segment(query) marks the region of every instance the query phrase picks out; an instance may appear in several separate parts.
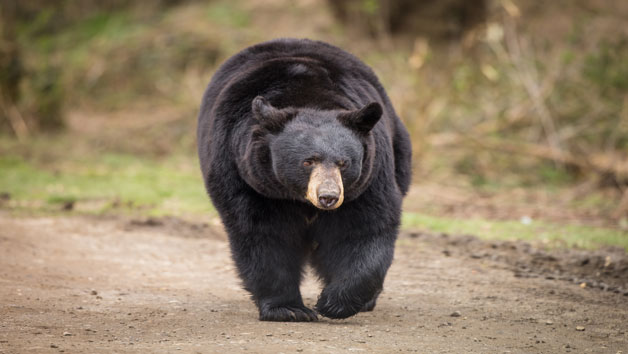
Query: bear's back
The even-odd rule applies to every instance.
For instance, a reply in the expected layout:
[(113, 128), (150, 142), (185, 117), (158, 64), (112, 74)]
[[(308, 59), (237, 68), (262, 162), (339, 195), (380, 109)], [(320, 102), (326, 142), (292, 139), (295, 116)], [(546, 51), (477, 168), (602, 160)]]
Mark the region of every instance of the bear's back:
[(236, 108), (241, 111), (231, 113), (243, 116), (250, 108), (247, 103), (260, 94), (268, 99), (274, 106), (281, 108), (286, 106), (301, 107), (309, 107), (321, 109), (356, 109), (373, 100), (380, 101), (389, 107), (389, 101), (383, 88), (372, 70), (353, 55), (339, 48), (323, 42), (301, 39), (278, 39), (258, 44), (243, 50), (226, 61), (215, 74), (207, 89), (204, 101), (212, 108), (215, 100), (220, 96), (222, 101), (229, 101), (232, 107), (234, 102), (243, 103)]
[(355, 56), (335, 46), (323, 42), (305, 39), (281, 38), (255, 45), (245, 49), (232, 57), (223, 64), (215, 75), (216, 83), (224, 83), (246, 70), (274, 59), (308, 59), (316, 61), (327, 69), (336, 79), (349, 75), (365, 79), (374, 85), (379, 86), (379, 82), (372, 70)]

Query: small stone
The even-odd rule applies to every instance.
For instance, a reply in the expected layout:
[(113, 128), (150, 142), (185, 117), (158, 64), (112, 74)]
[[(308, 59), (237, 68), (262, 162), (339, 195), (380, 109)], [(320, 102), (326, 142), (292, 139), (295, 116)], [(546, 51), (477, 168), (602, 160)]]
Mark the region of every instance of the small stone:
[(455, 311), (449, 315), (452, 317), (459, 317), (461, 316), (461, 312), (457, 311)]
[(90, 293), (90, 294), (96, 296), (94, 295), (98, 295), (98, 292), (96, 290), (92, 290)]
[(63, 332), (63, 336), (72, 336), (72, 334), (71, 333), (66, 331), (67, 332)]
[(585, 331), (585, 327), (581, 326), (577, 326), (576, 329), (576, 331)]
[(58, 346), (54, 344), (51, 344), (50, 347), (53, 348), (58, 348)]
[(547, 325), (552, 325), (553, 323), (554, 322), (550, 320), (546, 320), (545, 323)]
[(72, 201), (68, 201), (64, 202), (62, 206), (62, 210), (70, 211), (71, 210), (74, 208), (75, 202), (73, 199)]
[(533, 221), (531, 217), (529, 216), (522, 216), (520, 219), (521, 224), (526, 225), (530, 225), (532, 222)]

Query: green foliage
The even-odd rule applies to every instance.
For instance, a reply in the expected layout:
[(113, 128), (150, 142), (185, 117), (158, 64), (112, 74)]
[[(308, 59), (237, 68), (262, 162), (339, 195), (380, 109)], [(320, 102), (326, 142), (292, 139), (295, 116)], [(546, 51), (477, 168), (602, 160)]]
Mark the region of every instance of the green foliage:
[(28, 89), (24, 96), (25, 105), (29, 107), (29, 112), (37, 118), (37, 127), (42, 130), (51, 131), (59, 129), (64, 126), (64, 114), (65, 90), (60, 79), (61, 73), (59, 67), (48, 65), (50, 66), (44, 66), (38, 70), (38, 75), (33, 76), (26, 80), (26, 85)]
[[(59, 121), (55, 110), (61, 113), (63, 105), (75, 106), (83, 104), (100, 109), (118, 108), (148, 97), (165, 101), (176, 102), (185, 94), (186, 88), (182, 77), (194, 70), (205, 70), (213, 68), (220, 55), (220, 50), (211, 35), (191, 27), (184, 27), (169, 17), (171, 13), (154, 4), (140, 10), (131, 5), (114, 4), (107, 12), (97, 5), (90, 11), (78, 14), (70, 19), (63, 17), (67, 9), (62, 5), (46, 7), (31, 16), (32, 20), (19, 22), (18, 36), (28, 72), (23, 86), (29, 99), (27, 106), (34, 106), (34, 115), (46, 117), (43, 127), (48, 128), (47, 121), (55, 123)], [(225, 2), (211, 4), (221, 10), (214, 14), (232, 25), (238, 24), (243, 26), (248, 22), (242, 12)], [(55, 78), (49, 80), (51, 72)], [(200, 21), (203, 15), (193, 21)]]
[(538, 168), (539, 180), (537, 183), (542, 183), (548, 186), (555, 186), (566, 185), (574, 181), (574, 175), (569, 173), (569, 172), (566, 168), (550, 163), (543, 163), (545, 164), (540, 164)]
[[(598, 51), (590, 54), (586, 56), (583, 70), (584, 76), (592, 83), (598, 86), (598, 90), (602, 93), (607, 95), (628, 93), (628, 38), (623, 38), (617, 42), (613, 43), (606, 41), (600, 43)], [(609, 92), (610, 89), (615, 92)]]
[(372, 16), (377, 14), (380, 9), (380, 4), (378, 0), (362, 0), (361, 7), (362, 11), (363, 11), (367, 14)]

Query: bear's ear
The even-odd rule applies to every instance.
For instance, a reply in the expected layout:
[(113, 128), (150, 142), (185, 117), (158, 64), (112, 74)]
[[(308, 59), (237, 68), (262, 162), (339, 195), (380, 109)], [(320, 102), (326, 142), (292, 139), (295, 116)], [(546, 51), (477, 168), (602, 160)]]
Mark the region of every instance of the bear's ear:
[(376, 102), (372, 102), (359, 109), (351, 112), (343, 113), (338, 116), (338, 120), (346, 126), (363, 134), (367, 134), (380, 119), (383, 113), (381, 105)]
[(262, 96), (257, 96), (252, 102), (252, 110), (254, 118), (260, 122), (260, 125), (269, 130), (275, 132), (280, 131), (288, 120), (294, 116), (294, 111), (290, 109), (278, 109), (274, 107)]

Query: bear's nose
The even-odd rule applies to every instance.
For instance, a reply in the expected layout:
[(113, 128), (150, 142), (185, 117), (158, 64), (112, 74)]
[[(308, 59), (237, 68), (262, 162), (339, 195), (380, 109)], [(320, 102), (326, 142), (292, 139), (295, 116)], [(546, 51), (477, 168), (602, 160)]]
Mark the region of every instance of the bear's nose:
[(319, 201), (320, 204), (325, 208), (329, 208), (335, 205), (338, 201), (338, 196), (333, 194), (323, 194), (318, 197)]

